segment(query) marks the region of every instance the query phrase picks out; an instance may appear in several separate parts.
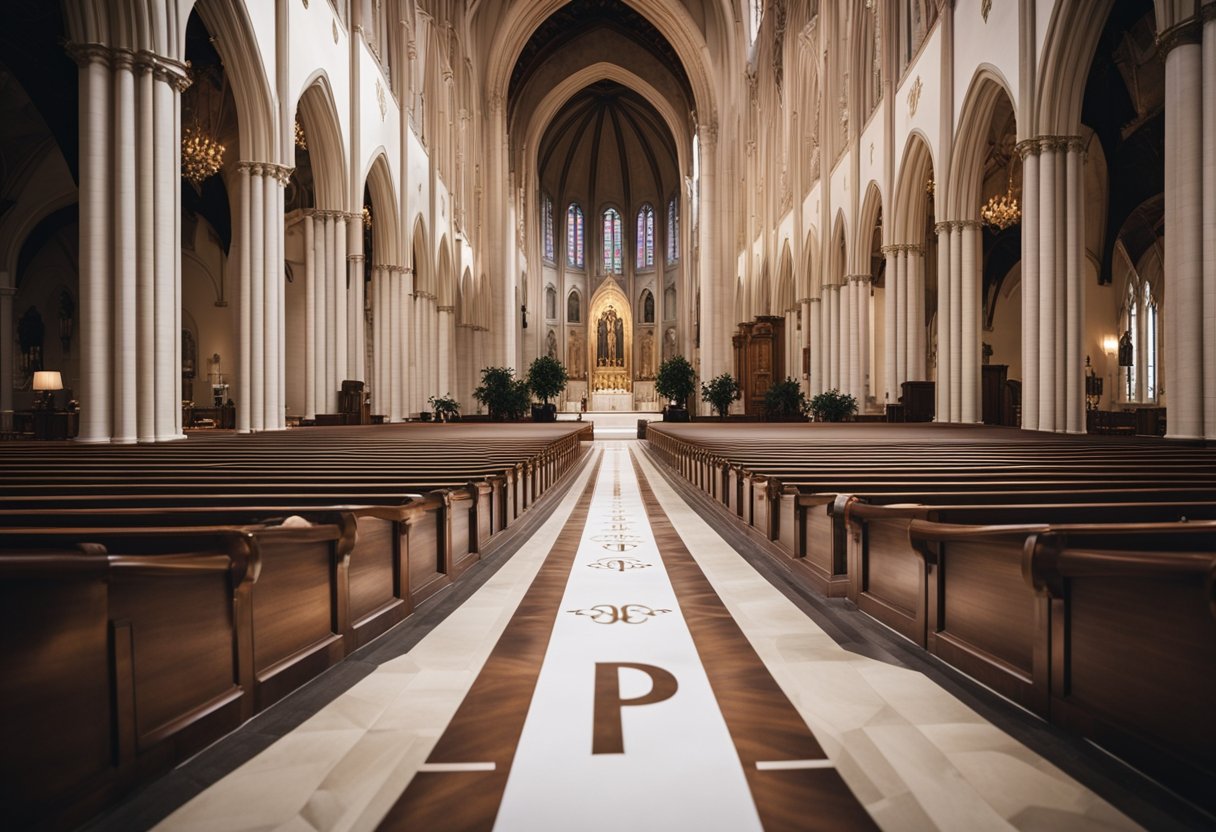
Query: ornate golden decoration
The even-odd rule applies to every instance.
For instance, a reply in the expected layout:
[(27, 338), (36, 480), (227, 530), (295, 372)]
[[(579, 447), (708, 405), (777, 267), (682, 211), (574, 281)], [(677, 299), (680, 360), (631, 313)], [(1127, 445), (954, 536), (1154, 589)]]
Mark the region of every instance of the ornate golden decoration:
[(649, 568), (652, 564), (641, 561), (635, 558), (621, 557), (608, 557), (598, 559), (597, 561), (588, 565), (589, 568), (603, 569), (605, 570), (623, 572), (638, 569)]
[(302, 150), (307, 150), (308, 148), (304, 131), (298, 117), (297, 117), (294, 123), (294, 140), (297, 147)]
[(182, 135), (181, 163), (182, 175), (197, 188), (204, 181), (222, 170), (225, 147), (203, 129), (197, 120), (184, 129)]
[(642, 604), (628, 603), (618, 607), (610, 604), (598, 604), (588, 609), (568, 610), (567, 613), (590, 618), (594, 623), (607, 625), (616, 623), (635, 624), (642, 624), (657, 616), (669, 613), (670, 609), (654, 609)]

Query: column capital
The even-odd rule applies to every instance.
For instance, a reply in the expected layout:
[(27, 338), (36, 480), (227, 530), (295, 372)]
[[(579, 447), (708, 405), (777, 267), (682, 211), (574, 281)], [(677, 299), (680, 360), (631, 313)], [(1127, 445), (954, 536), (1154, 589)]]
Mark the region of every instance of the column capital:
[(905, 244), (903, 247), (906, 252), (910, 255), (923, 256), (923, 249), (921, 245), (917, 244)]
[(97, 43), (84, 43), (66, 42), (64, 46), (65, 51), (81, 68), (93, 63), (100, 63), (110, 65), (112, 60), (114, 50), (110, 47)]
[(455, 309), (454, 305), (441, 305), (436, 307), (438, 313), (454, 313)]
[(871, 282), (872, 276), (868, 274), (858, 274), (846, 276), (846, 280), (850, 282), (861, 283), (866, 283)]
[(135, 52), (129, 49), (121, 48), (110, 50), (110, 65), (116, 70), (120, 69), (125, 70), (133, 70), (137, 63), (137, 57)]
[(1202, 26), (1201, 15), (1204, 20), (1211, 19), (1210, 5), (1206, 5), (1201, 9), (1202, 14), (1191, 17), (1160, 32), (1156, 36), (1156, 42), (1158, 49), (1165, 58), (1176, 47), (1184, 45), (1197, 45), (1201, 43), (1202, 37)]
[(821, 303), (822, 301), (822, 297), (812, 297), (808, 299), (810, 303)]
[(347, 259), (351, 262), (362, 262), (365, 260), (365, 256), (362, 254), (348, 254)]
[(963, 220), (955, 221), (956, 227), (960, 229), (982, 229), (983, 224), (980, 220), (972, 219)]
[(934, 230), (939, 236), (943, 234), (948, 234), (952, 227), (951, 223), (948, 221), (941, 221), (934, 224)]
[(154, 74), (155, 79), (167, 83), (179, 93), (189, 87), (192, 81), (188, 71), (189, 67), (186, 63), (158, 55), (148, 50), (140, 50), (135, 55), (135, 62), (137, 67), (150, 71)]
[(698, 126), (698, 137), (702, 145), (711, 145), (716, 144), (718, 137), (718, 124), (716, 119), (712, 119), (703, 124)]
[(1084, 153), (1086, 149), (1086, 144), (1083, 138), (1079, 136), (1071, 136), (1067, 138), (1067, 150), (1070, 152)]
[(796, 301), (797, 304), (803, 304), (819, 300), (817, 298), (803, 297)]
[(1034, 138), (1030, 138), (1019, 142), (1015, 145), (1015, 150), (1023, 160), (1028, 156), (1037, 155), (1040, 151), (1040, 147), (1038, 139)]
[(885, 255), (892, 255), (898, 253), (901, 248), (901, 246), (897, 244), (893, 244), (889, 245), (880, 246), (880, 252)]

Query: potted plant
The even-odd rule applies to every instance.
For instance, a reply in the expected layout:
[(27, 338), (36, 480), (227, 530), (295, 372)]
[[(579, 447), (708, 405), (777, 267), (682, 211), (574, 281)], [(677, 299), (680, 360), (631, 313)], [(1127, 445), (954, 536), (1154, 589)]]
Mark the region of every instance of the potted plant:
[(852, 395), (840, 393), (836, 388), (819, 394), (812, 398), (810, 404), (810, 409), (816, 421), (838, 422), (843, 421), (855, 414), (858, 409), (856, 400)]
[(515, 369), (506, 367), (488, 367), (482, 369), (482, 384), (473, 391), (474, 398), (488, 409), (491, 419), (497, 421), (521, 419), (529, 406), (529, 388), (526, 381), (514, 378)]
[(774, 382), (765, 395), (764, 403), (766, 419), (770, 421), (803, 421), (810, 406), (798, 382), (794, 378), (787, 378), (783, 381)]
[(657, 394), (669, 402), (669, 406), (664, 409), (664, 421), (688, 421), (687, 400), (695, 390), (695, 372), (690, 363), (681, 354), (662, 362), (656, 376), (655, 387)]
[(532, 392), (543, 401), (543, 405), (532, 408), (533, 421), (552, 422), (556, 420), (556, 405), (549, 403), (551, 399), (559, 395), (567, 386), (568, 376), (566, 369), (556, 358), (546, 355), (535, 358), (529, 368), (527, 383)]
[(731, 374), (724, 373), (701, 385), (701, 400), (709, 403), (712, 409), (719, 414), (720, 419), (725, 420), (727, 414), (732, 403), (740, 396), (741, 388)]
[(460, 403), (452, 398), (449, 392), (446, 396), (440, 397), (432, 396), (428, 398), (428, 402), (432, 407), (434, 414), (434, 421), (441, 422), (455, 421), (459, 420)]

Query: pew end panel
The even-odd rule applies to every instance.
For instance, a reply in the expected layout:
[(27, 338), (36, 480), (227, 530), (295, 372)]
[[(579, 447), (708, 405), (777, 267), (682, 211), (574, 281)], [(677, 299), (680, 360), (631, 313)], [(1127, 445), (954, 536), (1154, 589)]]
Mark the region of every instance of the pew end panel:
[(927, 641), (928, 573), (931, 563), (936, 563), (936, 551), (930, 559), (914, 548), (909, 536), (911, 519), (923, 519), (931, 512), (923, 506), (875, 508), (853, 495), (840, 495), (834, 505), (834, 513), (844, 518), (847, 532), (847, 562), (849, 598), (861, 610), (923, 648)]
[(997, 526), (968, 526), (911, 519), (908, 532), (915, 548), (924, 556), (927, 576), (927, 606), (926, 647), (930, 652), (999, 693), (1040, 714), (1048, 713), (1050, 650), (1050, 607), (1022, 578), (1022, 553), (1027, 536), (1046, 529), (1045, 525)]
[(432, 493), (420, 498), (406, 508), (402, 522), (402, 547), (408, 567), (408, 582), (412, 603), (414, 607), (450, 583), (445, 552), (443, 512), (443, 502), (440, 496)]
[(798, 506), (801, 517), (802, 554), (798, 562), (804, 566), (817, 590), (829, 597), (846, 597), (848, 592), (847, 553), (844, 523), (829, 512), (838, 495), (834, 493), (809, 493), (803, 490), (798, 499)]
[(363, 646), (390, 629), (413, 611), (406, 584), (407, 576), (402, 568), (401, 545), (398, 518), (401, 512), (395, 509), (387, 510), (362, 508), (353, 511), (357, 527), (356, 541), (351, 552), (348, 574), (349, 598), (349, 616), (353, 641), (348, 647), (348, 652)]
[(1025, 541), (1025, 578), (1053, 605), (1050, 719), (1068, 730), (1078, 732), (1174, 789), (1209, 812), (1216, 812), (1216, 593), (1216, 541), (1211, 531), (1186, 530), (1186, 524), (1173, 524), (1172, 531), (1155, 533), (1124, 529), (1120, 533), (1052, 531), (1034, 535)]

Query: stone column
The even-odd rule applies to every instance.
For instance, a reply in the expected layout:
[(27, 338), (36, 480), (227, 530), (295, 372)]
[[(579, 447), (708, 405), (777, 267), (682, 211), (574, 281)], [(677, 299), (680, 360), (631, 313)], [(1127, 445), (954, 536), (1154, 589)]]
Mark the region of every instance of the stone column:
[(253, 163), (250, 167), (250, 212), (248, 221), (251, 234), (249, 281), (248, 291), (249, 305), (243, 308), (241, 314), (249, 319), (250, 346), (249, 359), (250, 374), (249, 389), (250, 429), (256, 433), (265, 430), (265, 274), (264, 207), (265, 192), (263, 164)]
[[(1162, 33), (1158, 39), (1160, 52), (1165, 53), (1165, 153), (1166, 157), (1165, 204), (1166, 239), (1164, 265), (1165, 282), (1163, 328), (1167, 338), (1168, 434), (1171, 438), (1201, 438), (1204, 434), (1204, 365), (1211, 360), (1215, 344), (1204, 344), (1204, 245), (1203, 182), (1205, 177), (1203, 124), (1204, 108), (1202, 31), (1194, 17)], [(1206, 98), (1216, 94), (1216, 89), (1206, 92)]]
[(838, 317), (838, 286), (833, 284), (824, 287), (826, 321), (824, 326), (826, 367), (824, 387), (825, 391), (839, 388), (839, 353), (838, 346), (839, 340)]
[(108, 50), (95, 44), (69, 49), (79, 66), (79, 136), (80, 280), (81, 417), (78, 440), (84, 442), (108, 442), (111, 438), (112, 377), (111, 336), (113, 330), (110, 303), (113, 292), (110, 270), (111, 252), (110, 230), (112, 189), (109, 174), (112, 154), (110, 145), (111, 83)]
[(315, 414), (327, 412), (328, 402), (327, 392), (329, 385), (329, 341), (328, 330), (330, 305), (329, 301), (331, 264), (327, 247), (327, 220), (324, 211), (314, 211), (312, 219), (313, 225), (313, 254), (315, 277), (315, 305), (313, 309), (315, 357), (313, 368), (314, 375), (312, 408)]
[(390, 421), (397, 422), (401, 421), (404, 407), (405, 372), (403, 327), (404, 323), (403, 272), (398, 268), (389, 266), (387, 273), (390, 329), (387, 341), (389, 348), (389, 359), (390, 407), (389, 411)]
[[(124, 444), (136, 442), (138, 435), (136, 402), (140, 401), (138, 330), (139, 230), (137, 208), (150, 219), (154, 207), (150, 198), (145, 206), (137, 194), (137, 112), (135, 96), (134, 55), (123, 49), (114, 54), (114, 127), (113, 158), (115, 183), (111, 221), (114, 225), (113, 268), (113, 404), (111, 418), (111, 441)], [(81, 363), (83, 369), (87, 354), (82, 350)], [(149, 403), (155, 390), (148, 388)], [(150, 71), (145, 68), (141, 71), (150, 77)], [(151, 179), (144, 180), (151, 189)]]
[(872, 384), (871, 367), (870, 319), (871, 311), (871, 278), (869, 274), (856, 275), (856, 295), (857, 299), (856, 324), (858, 335), (860, 374), (858, 385), (858, 405), (860, 410), (864, 411)]
[(894, 272), (896, 330), (894, 334), (896, 363), (895, 376), (895, 389), (900, 392), (902, 383), (908, 379), (907, 327), (908, 317), (908, 281), (907, 277), (908, 249), (906, 245), (895, 246), (895, 274)]
[(903, 335), (907, 355), (905, 380), (924, 380), (924, 318), (923, 249), (918, 245), (906, 246), (907, 262), (905, 269), (906, 288), (906, 304)]
[[(708, 380), (730, 370), (728, 329), (722, 326), (721, 319), (730, 303), (724, 298), (723, 285), (724, 272), (719, 268), (718, 210), (717, 167), (717, 122), (711, 122), (699, 126), (697, 138), (700, 146), (699, 214), (698, 227), (699, 234), (700, 306), (700, 376), (702, 380)], [(681, 221), (692, 219), (684, 216)], [(702, 413), (709, 414), (704, 407)], [(730, 274), (735, 274), (732, 266)]]
[(315, 418), (316, 410), (316, 369), (317, 349), (316, 330), (317, 286), (316, 281), (317, 267), (314, 211), (306, 211), (303, 222), (304, 234), (305, 287), (304, 376), (304, 419), (311, 420)]
[(272, 311), (268, 320), (269, 339), (267, 349), (269, 368), (269, 395), (271, 406), (267, 415), (267, 429), (282, 430), (286, 427), (285, 400), (285, 291), (286, 283), (284, 250), (285, 222), (285, 188), (292, 170), (284, 166), (275, 165), (268, 179), (268, 191), (272, 198), (267, 215), (267, 231), (272, 257), (273, 279), (267, 281), (268, 305)]
[(938, 236), (938, 278), (936, 324), (937, 337), (935, 383), (935, 421), (950, 422), (950, 386), (951, 366), (950, 357), (953, 344), (950, 328), (951, 315), (950, 276), (952, 253), (952, 230), (949, 222), (940, 222), (935, 225), (935, 231)]
[(1079, 137), (1073, 137), (1068, 144), (1066, 162), (1066, 307), (1067, 311), (1065, 368), (1066, 380), (1066, 423), (1063, 427), (1070, 433), (1085, 433), (1084, 347), (1083, 342), (1085, 322), (1085, 287), (1084, 282), (1085, 264), (1084, 181), (1084, 147)]
[(897, 381), (897, 343), (899, 339), (899, 319), (897, 313), (896, 293), (897, 246), (888, 245), (881, 248), (885, 260), (884, 277), (884, 352), (883, 358), (885, 403), (894, 404), (899, 401), (899, 389)]
[(337, 320), (339, 271), (336, 253), (336, 226), (335, 221), (337, 212), (329, 211), (324, 213), (325, 227), (326, 280), (325, 339), (325, 383), (322, 396), (324, 412), (331, 413), (336, 412), (337, 400), (338, 377), (341, 371), (337, 363), (337, 352), (336, 348), (338, 328)]
[(1202, 184), (1203, 198), (1203, 339), (1205, 351), (1203, 387), (1204, 436), (1209, 440), (1216, 440), (1216, 359), (1212, 356), (1216, 347), (1216, 2), (1202, 5), (1203, 28), (1202, 33), (1203, 117), (1203, 180)]
[(451, 392), (453, 387), (451, 375), (452, 371), (451, 361), (453, 332), (454, 306), (437, 306), (439, 340), (436, 365), (438, 374), (438, 380), (436, 388), (436, 396), (446, 396)]
[(964, 422), (973, 423), (981, 421), (980, 396), (981, 392), (980, 367), (980, 300), (982, 277), (980, 266), (980, 222), (973, 220), (962, 222), (962, 269), (960, 276), (962, 304), (961, 309), (961, 409), (958, 417)]
[(238, 167), (240, 195), (240, 214), (238, 218), (237, 232), (240, 257), (238, 279), (238, 370), (236, 412), (237, 429), (240, 434), (250, 433), (252, 429), (252, 324), (250, 312), (252, 300), (252, 226), (252, 196), (253, 186), (251, 165), (242, 162)]
[[(264, 319), (263, 323), (264, 339), (263, 351), (264, 369), (263, 415), (263, 430), (274, 430), (278, 428), (278, 374), (279, 366), (278, 331), (279, 299), (283, 281), (282, 260), (277, 250), (281, 235), (276, 232), (276, 225), (281, 225), (282, 221), (277, 202), (276, 166), (265, 165), (263, 179), (264, 191), (264, 253), (265, 257), (263, 295)], [(275, 222), (275, 214), (279, 214), (279, 223)]]
[(824, 379), (826, 363), (823, 333), (824, 329), (824, 303), (822, 297), (812, 297), (809, 302), (811, 335), (810, 342), (811, 351), (809, 391), (812, 396), (817, 395), (826, 389)]
[(182, 437), (179, 429), (181, 402), (177, 392), (180, 379), (180, 366), (173, 361), (180, 347), (180, 330), (176, 324), (180, 310), (176, 279), (178, 268), (174, 262), (180, 258), (180, 240), (175, 236), (177, 217), (180, 212), (180, 146), (175, 142), (176, 128), (174, 119), (177, 113), (174, 98), (173, 77), (159, 64), (155, 70), (155, 199), (156, 203), (155, 238), (155, 363), (155, 439), (163, 441)]
[[(152, 67), (146, 62), (138, 66), (138, 103), (137, 126), (138, 154), (137, 191), (138, 195), (137, 332), (137, 438), (139, 442), (150, 443), (156, 441), (156, 312), (156, 272), (157, 268), (155, 242), (156, 231), (155, 146), (155, 82)], [(115, 407), (123, 408), (123, 403), (115, 400)]]
[(1022, 429), (1035, 430), (1039, 428), (1039, 184), (1039, 143), (1035, 140), (1026, 140), (1017, 145), (1023, 160), (1022, 247), (1021, 269), (1022, 283), (1022, 332), (1021, 345), (1022, 367), (1022, 392), (1021, 425)]
[(1057, 332), (1055, 328), (1057, 284), (1063, 277), (1057, 273), (1058, 222), (1056, 177), (1057, 164), (1056, 142), (1054, 138), (1045, 138), (1040, 141), (1039, 180), (1039, 308), (1039, 430), (1054, 431), (1058, 428), (1055, 419), (1056, 347)]
[(840, 387), (844, 393), (855, 394), (855, 376), (859, 368), (855, 363), (855, 336), (853, 306), (855, 284), (851, 281), (850, 276), (845, 275), (839, 290), (838, 326), (840, 350)]
[(961, 273), (963, 268), (963, 228), (961, 222), (953, 221), (951, 225), (949, 290), (950, 296), (950, 367), (949, 388), (950, 404), (948, 421), (954, 422), (962, 421), (962, 387), (963, 371), (961, 358), (964, 347), (962, 322), (963, 318)]
[(350, 302), (348, 308), (348, 358), (353, 378), (367, 382), (366, 361), (365, 300), (364, 256), (360, 254), (349, 255), (351, 282)]
[(335, 212), (334, 221), (335, 226), (334, 235), (335, 247), (333, 253), (335, 276), (335, 306), (334, 317), (336, 328), (333, 336), (335, 355), (336, 374), (333, 394), (336, 408), (337, 392), (343, 381), (351, 378), (350, 372), (348, 346), (348, 319), (347, 314), (349, 294), (349, 282), (347, 255), (347, 223), (350, 215), (340, 212)]

